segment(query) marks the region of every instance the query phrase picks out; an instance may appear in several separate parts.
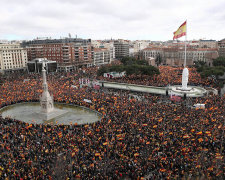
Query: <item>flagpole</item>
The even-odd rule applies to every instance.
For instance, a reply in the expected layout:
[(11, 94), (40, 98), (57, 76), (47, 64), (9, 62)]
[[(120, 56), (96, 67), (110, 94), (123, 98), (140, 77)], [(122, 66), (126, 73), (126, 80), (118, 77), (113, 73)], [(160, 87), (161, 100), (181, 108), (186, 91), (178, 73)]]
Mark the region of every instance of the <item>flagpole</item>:
[(185, 52), (184, 65), (184, 69), (186, 66), (186, 56), (187, 52), (186, 54), (187, 46), (187, 19), (186, 21), (186, 29), (185, 42)]

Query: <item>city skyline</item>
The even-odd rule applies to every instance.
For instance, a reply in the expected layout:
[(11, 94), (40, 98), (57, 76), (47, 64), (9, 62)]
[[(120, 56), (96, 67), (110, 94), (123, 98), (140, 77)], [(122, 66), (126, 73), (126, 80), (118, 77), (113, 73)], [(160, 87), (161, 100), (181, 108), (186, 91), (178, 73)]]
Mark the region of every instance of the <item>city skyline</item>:
[[(116, 1), (110, 0), (106, 1), (100, 0), (88, 0), (84, 1), (70, 0), (63, 0), (65, 1), (56, 0), (42, 1), (44, 0), (35, 1), (23, 0), (19, 1), (11, 0), (3, 0), (0, 9), (3, 16), (0, 17), (1, 28), (0, 31), (0, 39), (13, 40), (30, 40), (39, 37), (49, 37), (53, 38), (68, 37), (69, 32), (72, 37), (87, 38), (99, 40), (110, 39), (118, 39), (164, 41), (172, 40), (174, 31), (187, 19), (187, 40), (209, 39), (218, 40), (224, 39), (225, 19), (225, 13), (223, 10), (225, 3), (223, 0), (218, 0), (216, 4), (214, 0), (209, 0), (189, 1), (185, 2), (177, 0), (173, 0), (169, 2), (165, 0), (155, 1), (157, 0), (146, 0), (132, 1), (124, 0)], [(184, 38), (179, 39), (184, 41)]]

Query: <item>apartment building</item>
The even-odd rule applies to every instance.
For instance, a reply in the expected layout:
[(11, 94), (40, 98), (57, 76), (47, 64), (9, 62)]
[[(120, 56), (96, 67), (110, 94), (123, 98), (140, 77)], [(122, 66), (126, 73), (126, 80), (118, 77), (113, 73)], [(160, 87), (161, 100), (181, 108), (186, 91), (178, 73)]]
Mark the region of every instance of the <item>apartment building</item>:
[(150, 41), (144, 40), (135, 40), (137, 41), (132, 41), (129, 45), (129, 56), (134, 57), (139, 55), (141, 51), (142, 50), (148, 47), (150, 43)]
[(223, 40), (218, 41), (218, 50), (219, 56), (225, 57), (225, 39), (221, 39)]
[(114, 58), (115, 60), (115, 49), (113, 41), (107, 41), (109, 42), (104, 42), (103, 46), (100, 46), (100, 48), (105, 48), (109, 50), (110, 52), (110, 63)]
[(87, 67), (92, 66), (93, 62), (94, 48), (94, 47), (89, 44), (87, 45), (78, 45), (80, 44), (76, 45), (75, 43), (74, 47), (74, 51), (75, 55), (74, 65), (77, 67), (85, 66)]
[(123, 57), (129, 56), (129, 43), (127, 41), (123, 40), (116, 40), (115, 42), (114, 40), (115, 54), (115, 58), (118, 58), (119, 59)]
[(110, 52), (110, 60), (111, 62), (114, 58), (115, 60), (115, 49), (113, 40), (93, 40), (91, 44), (95, 47), (93, 48), (105, 48), (109, 50)]
[[(30, 61), (37, 58), (46, 58), (50, 60), (54, 60), (61, 64), (62, 63), (69, 63), (69, 61), (66, 55), (70, 56), (69, 55), (69, 50), (70, 52), (72, 48), (71, 44), (63, 44), (59, 43), (55, 44), (56, 43), (52, 44), (32, 44), (26, 47), (28, 54), (28, 60)], [(68, 49), (68, 53), (67, 51), (64, 51)]]
[(67, 39), (55, 39), (35, 40), (21, 43), (27, 49), (28, 53), (28, 61), (30, 61), (37, 58), (46, 58), (51, 61), (56, 61), (58, 65), (59, 71), (70, 71), (76, 68), (78, 68), (82, 66), (89, 66), (94, 63), (93, 62), (93, 48), (91, 45), (91, 40), (89, 39), (65, 38)]
[(98, 66), (104, 65), (106, 64), (110, 64), (111, 60), (110, 50), (109, 50), (106, 48), (95, 48), (94, 51), (94, 58), (93, 65)]
[(23, 48), (19, 45), (21, 44), (0, 44), (0, 70), (3, 72), (9, 71), (22, 70), (26, 68), (27, 62), (27, 53), (26, 49)]
[(132, 43), (133, 45), (134, 50), (134, 54), (139, 52), (144, 49), (148, 47), (151, 42), (152, 41), (144, 40), (137, 40)]

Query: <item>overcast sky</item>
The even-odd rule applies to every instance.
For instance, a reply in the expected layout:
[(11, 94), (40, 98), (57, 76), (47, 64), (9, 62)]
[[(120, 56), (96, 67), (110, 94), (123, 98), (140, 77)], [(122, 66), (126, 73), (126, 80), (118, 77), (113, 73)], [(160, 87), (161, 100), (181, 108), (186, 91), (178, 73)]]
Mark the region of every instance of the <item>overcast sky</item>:
[(187, 19), (187, 40), (209, 39), (220, 40), (225, 38), (225, 0), (0, 0), (0, 39), (16, 40), (31, 39), (38, 37), (50, 37), (54, 38), (67, 37), (69, 32), (74, 38), (76, 35), (81, 38), (102, 39), (112, 39), (149, 40), (171, 40), (173, 37), (173, 32)]

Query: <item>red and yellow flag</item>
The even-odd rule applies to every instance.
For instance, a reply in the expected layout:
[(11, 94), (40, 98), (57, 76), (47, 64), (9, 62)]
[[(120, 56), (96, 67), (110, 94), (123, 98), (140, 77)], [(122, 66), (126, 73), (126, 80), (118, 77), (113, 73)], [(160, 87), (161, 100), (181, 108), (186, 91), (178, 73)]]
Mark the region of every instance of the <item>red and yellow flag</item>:
[(31, 124), (27, 126), (26, 125), (26, 129), (28, 129), (32, 127), (32, 124)]
[(58, 135), (60, 139), (62, 136), (62, 132), (59, 132)]
[(77, 154), (75, 152), (72, 152), (72, 157), (73, 157)]
[(216, 152), (216, 157), (215, 155), (216, 159), (223, 159), (223, 156), (221, 154), (217, 153)]
[(203, 134), (202, 131), (200, 131), (195, 134), (197, 135), (202, 135)]
[(191, 137), (187, 134), (183, 136), (184, 139), (189, 138)]
[(160, 172), (166, 172), (166, 169), (162, 168), (161, 167)]
[(174, 32), (174, 35), (173, 40), (176, 39), (180, 38), (181, 37), (186, 35), (186, 21), (177, 29), (178, 30)]

